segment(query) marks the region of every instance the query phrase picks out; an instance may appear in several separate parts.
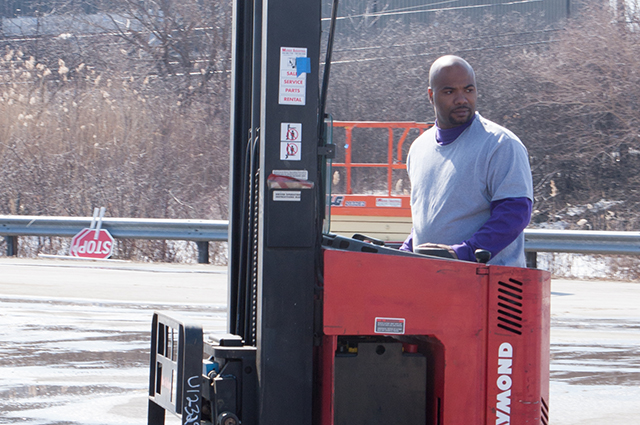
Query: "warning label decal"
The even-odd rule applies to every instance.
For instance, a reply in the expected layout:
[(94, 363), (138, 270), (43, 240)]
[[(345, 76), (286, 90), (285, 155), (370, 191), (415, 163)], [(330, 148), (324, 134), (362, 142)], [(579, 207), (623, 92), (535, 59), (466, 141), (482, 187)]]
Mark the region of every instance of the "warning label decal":
[(279, 190), (273, 190), (273, 201), (299, 202), (301, 199), (301, 191)]
[(375, 327), (374, 332), (384, 334), (405, 334), (405, 318), (393, 318), (375, 317)]

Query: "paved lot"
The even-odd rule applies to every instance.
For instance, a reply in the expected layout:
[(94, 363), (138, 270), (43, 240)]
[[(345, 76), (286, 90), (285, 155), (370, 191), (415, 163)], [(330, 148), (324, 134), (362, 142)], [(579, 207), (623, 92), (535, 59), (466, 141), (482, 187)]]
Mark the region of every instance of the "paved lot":
[(177, 265), (42, 259), (30, 260), (0, 258), (0, 423), (49, 424), (146, 424), (149, 335), (153, 311), (167, 311), (203, 324), (206, 330), (221, 332), (226, 329), (227, 277), (226, 268), (203, 265)]
[(640, 283), (556, 280), (552, 282), (551, 310), (552, 314), (551, 331), (551, 392), (550, 396), (552, 425), (630, 425), (640, 423)]
[[(226, 328), (226, 269), (207, 265), (177, 265), (112, 262), (89, 262), (47, 259), (29, 260), (0, 258), (0, 424), (146, 424), (146, 393), (148, 374), (149, 327), (152, 313), (156, 310), (168, 311), (203, 324), (206, 330), (221, 332)], [(557, 280), (552, 283), (552, 343), (551, 424), (556, 425), (636, 425), (640, 413), (640, 283), (598, 282)], [(180, 423), (174, 419), (168, 423)]]

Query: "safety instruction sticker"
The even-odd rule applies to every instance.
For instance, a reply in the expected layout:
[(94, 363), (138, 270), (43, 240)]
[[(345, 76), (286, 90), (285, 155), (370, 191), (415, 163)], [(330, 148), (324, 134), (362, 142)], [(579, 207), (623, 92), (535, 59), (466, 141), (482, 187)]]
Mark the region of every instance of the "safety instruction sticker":
[(309, 176), (309, 174), (308, 170), (275, 170), (275, 168), (272, 172), (274, 175), (290, 177), (300, 180), (308, 180)]
[(299, 105), (304, 106), (306, 102), (306, 69), (302, 73), (298, 72), (297, 65), (302, 62), (298, 58), (307, 58), (307, 48), (303, 48), (281, 47), (280, 68), (279, 93), (279, 104), (286, 105)]
[(280, 160), (298, 161), (301, 160), (302, 123), (281, 123), (281, 139)]
[(405, 334), (405, 318), (393, 318), (375, 317), (375, 328), (374, 332), (384, 334)]
[(301, 142), (302, 138), (302, 123), (281, 123), (281, 141), (286, 142)]
[(301, 143), (297, 142), (281, 142), (280, 157), (281, 160), (297, 161), (301, 161)]
[(280, 201), (297, 202), (301, 201), (301, 191), (283, 190), (273, 190), (273, 201)]

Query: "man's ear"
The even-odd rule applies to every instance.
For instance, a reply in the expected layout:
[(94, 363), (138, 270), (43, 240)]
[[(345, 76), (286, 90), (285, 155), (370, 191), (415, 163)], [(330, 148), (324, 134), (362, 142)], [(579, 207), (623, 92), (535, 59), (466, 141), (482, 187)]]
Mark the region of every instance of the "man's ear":
[(433, 91), (431, 87), (428, 87), (428, 95), (430, 103), (432, 104), (434, 103), (433, 98)]

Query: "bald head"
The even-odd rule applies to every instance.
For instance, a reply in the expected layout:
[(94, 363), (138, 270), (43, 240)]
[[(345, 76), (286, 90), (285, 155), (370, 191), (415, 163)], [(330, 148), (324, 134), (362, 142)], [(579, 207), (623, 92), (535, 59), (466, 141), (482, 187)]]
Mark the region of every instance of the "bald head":
[(429, 86), (433, 86), (435, 81), (442, 72), (446, 72), (448, 68), (456, 67), (460, 67), (466, 70), (473, 78), (475, 83), (475, 73), (473, 69), (469, 63), (465, 60), (457, 56), (453, 55), (447, 55), (439, 58), (432, 63), (429, 74)]
[(428, 93), (430, 102), (434, 105), (435, 114), (438, 127), (443, 129), (455, 127), (464, 124), (473, 118), (475, 114), (475, 105), (477, 98), (475, 74), (472, 67), (464, 59), (451, 55), (438, 58), (430, 68)]

